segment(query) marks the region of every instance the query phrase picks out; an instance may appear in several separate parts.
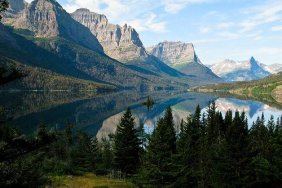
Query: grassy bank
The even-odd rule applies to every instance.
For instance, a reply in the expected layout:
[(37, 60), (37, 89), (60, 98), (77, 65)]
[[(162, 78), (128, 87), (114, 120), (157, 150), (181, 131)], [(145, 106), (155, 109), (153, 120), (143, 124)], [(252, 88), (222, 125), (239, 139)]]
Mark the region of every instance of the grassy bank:
[(97, 176), (91, 173), (87, 173), (87, 174), (80, 176), (60, 176), (52, 177), (52, 182), (53, 182), (51, 187), (58, 188), (135, 188), (136, 186), (128, 181), (117, 180), (108, 178), (109, 177), (101, 176)]

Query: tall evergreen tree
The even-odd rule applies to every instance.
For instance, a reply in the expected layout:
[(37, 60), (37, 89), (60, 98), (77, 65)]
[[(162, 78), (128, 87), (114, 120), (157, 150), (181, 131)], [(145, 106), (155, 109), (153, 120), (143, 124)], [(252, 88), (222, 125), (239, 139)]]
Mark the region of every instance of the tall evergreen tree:
[(165, 116), (158, 121), (157, 125), (150, 138), (149, 143), (147, 147), (147, 152), (143, 166), (143, 175), (147, 181), (159, 185), (163, 185), (171, 183), (173, 180), (174, 175), (174, 171), (173, 158), (176, 151), (176, 135), (175, 133), (172, 112), (171, 107), (166, 110)]
[(78, 142), (74, 148), (73, 147), (72, 156), (72, 165), (75, 170), (75, 172), (79, 173), (86, 172), (94, 172), (96, 168), (97, 164), (98, 150), (98, 143), (96, 138), (86, 134), (87, 133), (79, 133), (78, 136)]
[(114, 165), (117, 170), (120, 170), (127, 175), (131, 175), (135, 173), (139, 164), (140, 160), (140, 141), (138, 137), (137, 130), (133, 127), (135, 127), (134, 119), (132, 115), (131, 110), (128, 108), (121, 119), (121, 122), (118, 124), (116, 132), (114, 136)]
[(177, 156), (175, 163), (178, 164), (179, 169), (177, 175), (178, 178), (176, 182), (175, 186), (180, 187), (195, 187), (199, 185), (199, 174), (201, 158), (200, 152), (201, 146), (200, 148), (201, 126), (201, 110), (198, 104), (195, 112), (192, 117), (188, 118), (186, 123), (180, 134), (177, 144)]

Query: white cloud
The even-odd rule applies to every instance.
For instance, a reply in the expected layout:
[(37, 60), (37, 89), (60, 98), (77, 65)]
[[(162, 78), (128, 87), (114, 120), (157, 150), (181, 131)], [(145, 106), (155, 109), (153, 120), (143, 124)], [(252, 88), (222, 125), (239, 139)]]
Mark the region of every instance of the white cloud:
[(206, 26), (201, 26), (200, 28), (199, 26), (199, 31), (202, 33), (209, 33), (211, 30), (211, 28)]
[(221, 22), (216, 25), (216, 28), (219, 29), (227, 29), (235, 25), (235, 23), (234, 22), (230, 22), (224, 21), (226, 22)]
[(282, 31), (282, 26), (275, 26), (271, 28), (271, 31)]
[(252, 30), (256, 27), (263, 24), (271, 23), (282, 20), (282, 2), (275, 2), (277, 3), (268, 4), (266, 5), (253, 8), (246, 11), (245, 14), (247, 14), (249, 18), (248, 18), (240, 23), (239, 24), (239, 25), (241, 28), (240, 32), (247, 32)]
[(265, 47), (257, 49), (256, 53), (257, 51), (257, 55), (258, 54), (266, 56), (270, 56), (281, 55), (282, 53), (282, 48), (270, 47)]
[(177, 13), (182, 10), (187, 6), (190, 4), (197, 4), (209, 2), (212, 0), (165, 0), (163, 1), (164, 3), (164, 8), (166, 12), (174, 14)]
[(219, 36), (225, 39), (236, 39), (240, 37), (241, 36), (237, 33), (226, 31), (222, 31), (224, 32), (219, 32), (218, 35)]
[(162, 21), (158, 21), (156, 20), (157, 16), (153, 13), (150, 13), (147, 17), (140, 19), (136, 19), (128, 21), (124, 21), (133, 27), (138, 31), (151, 31), (160, 33), (167, 32), (166, 27), (166, 23)]

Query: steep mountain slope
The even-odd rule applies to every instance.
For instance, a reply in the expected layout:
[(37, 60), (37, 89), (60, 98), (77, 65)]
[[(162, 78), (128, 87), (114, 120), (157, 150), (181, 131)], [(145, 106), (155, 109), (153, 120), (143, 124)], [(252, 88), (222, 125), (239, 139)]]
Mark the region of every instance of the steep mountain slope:
[(167, 64), (168, 65), (183, 73), (194, 77), (204, 81), (207, 83), (212, 83), (219, 82), (222, 80), (212, 72), (209, 68), (202, 64), (197, 55), (196, 54), (193, 44), (189, 43), (175, 42), (170, 42), (166, 41), (164, 42), (158, 44), (158, 45), (148, 48), (147, 47), (148, 52)]
[(271, 74), (268, 71), (264, 70), (260, 65), (254, 58), (255, 57), (251, 57), (249, 60), (245, 61), (241, 61), (237, 62), (232, 60), (226, 60), (222, 62), (215, 64), (211, 66), (211, 70), (216, 74), (222, 78), (227, 81), (242, 81), (255, 80), (263, 78)]
[[(62, 37), (69, 40), (77, 43), (92, 50), (103, 52), (103, 48), (98, 41), (95, 36), (93, 36), (89, 30), (85, 27), (73, 20), (69, 14), (54, 0), (34, 0), (29, 4), (25, 6), (14, 21), (10, 21), (10, 24), (16, 28), (27, 29), (33, 32), (35, 37), (43, 37), (47, 38), (56, 37)], [(10, 0), (10, 3), (19, 3), (21, 2), (14, 2), (20, 0)], [(15, 6), (11, 6), (11, 8), (15, 8)], [(18, 13), (18, 11), (15, 12)]]
[[(62, 8), (58, 3), (53, 0), (34, 0), (31, 4), (27, 5), (23, 11), (16, 15), (17, 18), (10, 22), (15, 29), (9, 29), (1, 26), (0, 41), (3, 44), (0, 52), (10, 58), (14, 58), (15, 60), (29, 65), (42, 67), (58, 73), (75, 77), (118, 86), (118, 87), (133, 88), (142, 90), (147, 89), (188, 87), (187, 80), (181, 80), (177, 78), (163, 78), (156, 74), (149, 71), (140, 70), (134, 67), (128, 66), (110, 58), (102, 52), (102, 48), (95, 36), (84, 26), (72, 19)], [(20, 24), (19, 20), (23, 21)]]
[(82, 90), (88, 90), (100, 92), (101, 91), (107, 91), (114, 90), (116, 87), (99, 83), (92, 81), (79, 79), (72, 77), (58, 74), (45, 69), (26, 65), (12, 60), (4, 57), (0, 56), (0, 62), (1, 60), (0, 69), (0, 90), (9, 90), (13, 89), (20, 90), (18, 89), (31, 90), (73, 90), (77, 91)]
[(90, 30), (97, 38), (102, 45), (106, 54), (115, 59), (130, 66), (134, 69), (149, 73), (154, 74), (176, 77), (185, 76), (157, 59), (147, 54), (142, 42), (140, 39), (138, 34), (135, 29), (130, 26), (126, 25), (122, 26), (111, 24), (108, 20), (105, 15), (101, 15), (90, 11), (90, 10), (84, 8), (77, 10), (71, 14), (74, 19), (89, 28)]

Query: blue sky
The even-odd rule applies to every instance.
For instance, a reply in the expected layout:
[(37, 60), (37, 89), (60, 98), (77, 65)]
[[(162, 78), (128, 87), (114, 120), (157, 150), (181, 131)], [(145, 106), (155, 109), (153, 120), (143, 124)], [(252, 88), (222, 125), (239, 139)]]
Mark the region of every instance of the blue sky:
[(72, 12), (78, 8), (87, 8), (98, 13), (105, 14), (111, 23), (116, 23), (122, 25), (126, 23), (133, 26), (139, 33), (141, 39), (145, 46), (150, 46), (165, 40), (172, 41), (193, 42), (197, 53), (203, 63), (208, 64), (216, 63), (225, 59), (244, 60), (248, 59), (253, 56), (262, 63), (269, 64), (278, 63), (282, 63), (282, 0), (57, 0), (68, 12)]

